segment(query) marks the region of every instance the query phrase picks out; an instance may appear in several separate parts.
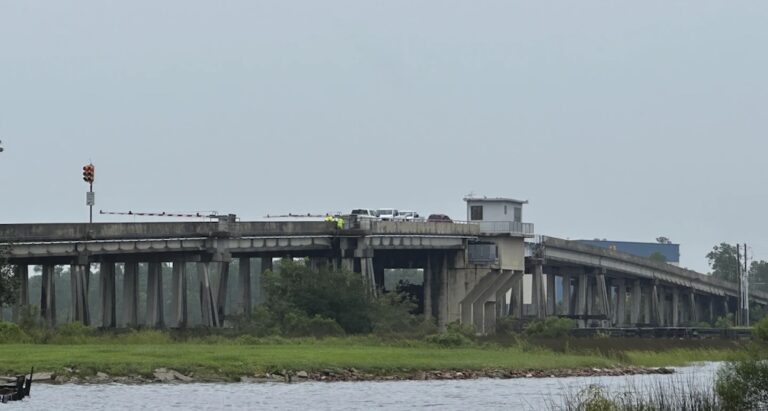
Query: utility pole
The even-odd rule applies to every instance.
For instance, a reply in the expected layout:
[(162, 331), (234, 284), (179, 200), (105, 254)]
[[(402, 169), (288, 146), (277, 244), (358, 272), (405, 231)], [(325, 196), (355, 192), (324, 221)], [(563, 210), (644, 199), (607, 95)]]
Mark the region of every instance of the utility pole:
[(738, 294), (737, 325), (744, 326), (749, 326), (749, 288), (748, 267), (747, 244), (743, 244), (743, 255), (741, 245), (737, 243), (736, 247), (737, 255)]

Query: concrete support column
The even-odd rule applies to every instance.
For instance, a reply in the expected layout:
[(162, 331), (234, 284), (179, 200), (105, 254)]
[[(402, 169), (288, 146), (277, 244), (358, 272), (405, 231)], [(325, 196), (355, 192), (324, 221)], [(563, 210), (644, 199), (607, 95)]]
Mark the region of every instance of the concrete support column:
[(123, 320), (126, 327), (134, 327), (138, 326), (138, 306), (139, 284), (138, 278), (139, 264), (137, 260), (130, 260), (125, 262), (124, 269), (123, 292)]
[(227, 262), (220, 262), (219, 265), (220, 274), (219, 279), (219, 283), (217, 289), (217, 294), (216, 304), (219, 321), (223, 324), (227, 312), (226, 308), (229, 279), (229, 270), (230, 264)]
[(562, 287), (562, 310), (561, 314), (566, 315), (573, 315), (573, 312), (571, 304), (571, 275), (566, 273), (562, 275), (561, 279)]
[(586, 273), (581, 273), (578, 280), (578, 291), (577, 296), (576, 315), (580, 316), (579, 323), (579, 327), (583, 328), (586, 327), (587, 322), (586, 317), (588, 313), (588, 306), (591, 304), (588, 304), (588, 277)]
[(652, 286), (651, 295), (651, 309), (653, 316), (651, 323), (656, 326), (663, 326), (663, 312), (661, 303), (660, 299), (659, 286), (655, 282)]
[(265, 303), (267, 298), (264, 286), (263, 276), (265, 272), (273, 270), (273, 261), (271, 256), (264, 256), (260, 258), (260, 274), (256, 277), (254, 282), (253, 287), (256, 293), (256, 305), (259, 305)]
[(539, 260), (534, 266), (534, 271), (532, 279), (532, 304), (535, 317), (539, 319), (544, 319), (546, 316), (546, 296), (544, 288), (543, 269), (543, 264)]
[(556, 315), (556, 294), (555, 279), (555, 275), (549, 272), (546, 276), (546, 316), (552, 316)]
[(596, 276), (597, 294), (599, 301), (599, 305), (601, 312), (606, 316), (606, 320), (602, 321), (604, 327), (610, 322), (611, 313), (610, 300), (608, 293), (608, 290), (605, 277), (605, 270), (599, 270)]
[(210, 262), (202, 262), (197, 264), (198, 272), (198, 279), (202, 322), (205, 327), (218, 327), (220, 323), (219, 322), (218, 313), (216, 309), (217, 305), (215, 300), (215, 296), (212, 290), (209, 273), (210, 271)]
[(708, 310), (709, 320), (710, 324), (714, 324), (715, 319), (716, 320), (714, 299), (715, 300), (714, 296), (709, 295), (708, 300)]
[(164, 302), (162, 280), (162, 262), (149, 262), (148, 266), (147, 289), (146, 325), (155, 328), (162, 328), (165, 326), (164, 321)]
[(448, 264), (447, 252), (443, 252), (442, 259), (440, 266), (439, 278), (438, 317), (438, 329), (441, 333), (447, 331), (448, 302), (447, 298), (448, 278), (447, 280)]
[(16, 265), (14, 269), (16, 277), (19, 279), (19, 292), (18, 301), (15, 307), (14, 306), (13, 317), (14, 321), (18, 322), (20, 318), (22, 310), (29, 306), (29, 280), (28, 265), (26, 264)]
[(246, 318), (250, 318), (252, 310), (251, 267), (251, 259), (248, 257), (239, 258), (239, 292), (240, 296), (239, 300), (242, 313)]
[(630, 322), (633, 326), (640, 322), (640, 314), (642, 293), (640, 280), (635, 280), (632, 285), (630, 301), (631, 306), (630, 311)]
[(626, 316), (625, 314), (626, 294), (626, 286), (625, 279), (619, 278), (616, 282), (617, 297), (616, 306), (616, 314), (615, 325), (622, 328), (625, 324), (625, 320)]
[(72, 301), (71, 310), (71, 317), (73, 321), (80, 322), (85, 325), (90, 325), (90, 319), (88, 301), (88, 278), (90, 274), (90, 265), (74, 264), (70, 266), (71, 292)]
[(654, 310), (653, 296), (653, 292), (651, 287), (647, 285), (642, 287), (643, 301), (643, 322), (646, 324), (653, 324), (652, 307)]
[(42, 318), (48, 326), (56, 326), (56, 311), (55, 288), (55, 265), (43, 265), (42, 270), (41, 298), (40, 303), (40, 313)]
[(432, 270), (433, 263), (432, 262), (432, 255), (427, 256), (426, 268), (424, 269), (423, 290), (424, 311), (424, 315), (425, 321), (432, 321), (434, 317), (432, 299), (432, 289), (433, 291), (432, 282), (433, 275)]
[(171, 287), (172, 307), (172, 326), (179, 328), (186, 328), (188, 324), (187, 284), (186, 267), (185, 260), (179, 259), (173, 262), (172, 281)]
[(673, 327), (678, 327), (680, 323), (680, 312), (679, 291), (679, 287), (672, 287), (672, 320), (671, 322)]
[(512, 310), (515, 317), (519, 320), (523, 319), (523, 310), (525, 306), (523, 303), (523, 272), (515, 272), (514, 277), (512, 281)]
[(115, 261), (107, 260), (101, 262), (99, 270), (100, 278), (101, 315), (101, 326), (104, 328), (113, 328), (117, 327), (116, 310), (115, 271)]
[(688, 319), (690, 327), (696, 325), (699, 321), (700, 316), (699, 315), (698, 304), (697, 306), (695, 294), (693, 290), (689, 290), (688, 297), (688, 303), (690, 315)]

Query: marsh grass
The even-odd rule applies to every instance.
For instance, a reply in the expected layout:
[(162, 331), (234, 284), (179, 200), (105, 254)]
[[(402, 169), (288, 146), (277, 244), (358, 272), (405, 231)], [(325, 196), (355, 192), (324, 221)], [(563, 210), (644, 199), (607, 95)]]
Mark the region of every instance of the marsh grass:
[(570, 411), (708, 411), (724, 409), (721, 402), (711, 383), (703, 383), (702, 378), (688, 377), (674, 377), (645, 384), (638, 384), (630, 385), (619, 391), (610, 391), (599, 385), (591, 385), (577, 392), (566, 393), (561, 404), (550, 403), (550, 409)]

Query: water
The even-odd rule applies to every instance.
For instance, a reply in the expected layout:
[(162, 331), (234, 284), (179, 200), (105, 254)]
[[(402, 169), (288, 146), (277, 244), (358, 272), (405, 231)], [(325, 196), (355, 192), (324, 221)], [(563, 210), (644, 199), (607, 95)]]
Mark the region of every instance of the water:
[(452, 381), (344, 382), (331, 383), (309, 382), (292, 384), (278, 383), (184, 384), (110, 385), (32, 385), (32, 397), (21, 402), (0, 405), (1, 410), (78, 410), (82, 409), (109, 410), (167, 409), (192, 410), (242, 410), (251, 409), (310, 410), (350, 410), (373, 409), (402, 410), (418, 408), (429, 408), (443, 410), (492, 409), (545, 411), (553, 404), (560, 404), (563, 394), (574, 393), (591, 384), (600, 384), (613, 391), (629, 387), (641, 388), (664, 382), (687, 381), (696, 380), (700, 387), (711, 385), (713, 376), (719, 366), (716, 362), (677, 369), (677, 373), (670, 375), (644, 375), (620, 377), (584, 377), (504, 380), (490, 379)]

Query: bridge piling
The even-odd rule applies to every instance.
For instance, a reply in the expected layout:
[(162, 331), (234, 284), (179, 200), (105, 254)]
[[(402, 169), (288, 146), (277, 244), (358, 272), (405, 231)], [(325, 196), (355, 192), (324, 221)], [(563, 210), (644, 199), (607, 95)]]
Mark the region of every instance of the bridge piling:
[(115, 263), (111, 260), (102, 260), (99, 266), (100, 286), (101, 308), (101, 326), (104, 328), (116, 328), (116, 311), (115, 300), (116, 296), (115, 289)]
[(555, 275), (551, 271), (546, 274), (546, 315), (551, 316), (556, 315), (556, 298)]
[(42, 318), (48, 326), (56, 326), (56, 310), (55, 287), (55, 266), (50, 264), (43, 264), (42, 269), (41, 300), (40, 307), (40, 313)]
[(163, 264), (158, 261), (153, 261), (148, 263), (147, 292), (146, 326), (156, 328), (164, 328), (164, 304), (162, 279), (163, 275)]
[(615, 322), (616, 326), (621, 327), (625, 325), (625, 319), (626, 287), (624, 278), (619, 278), (616, 282), (616, 291), (617, 295), (616, 310), (616, 317)]
[(198, 266), (198, 280), (200, 292), (201, 317), (204, 326), (216, 328), (220, 326), (220, 321), (217, 308), (216, 297), (212, 290), (210, 278), (210, 262), (201, 262), (197, 264)]
[(680, 323), (680, 308), (679, 287), (672, 287), (672, 327), (678, 327)]
[(29, 266), (26, 264), (19, 264), (14, 267), (14, 271), (19, 280), (19, 292), (18, 301), (13, 310), (13, 320), (18, 322), (20, 318), (22, 310), (29, 306)]
[(175, 259), (172, 264), (171, 294), (172, 302), (172, 326), (179, 328), (186, 328), (188, 324), (187, 284), (186, 267), (186, 262), (182, 259)]
[(572, 312), (571, 299), (572, 292), (571, 285), (571, 276), (569, 273), (565, 273), (561, 276), (562, 296), (562, 310), (561, 314), (569, 316), (573, 314)]
[(427, 254), (426, 262), (426, 266), (424, 270), (423, 279), (423, 290), (424, 312), (424, 317), (426, 322), (430, 322), (433, 321), (434, 315), (433, 316), (432, 295), (433, 288), (432, 285), (432, 276), (433, 278), (432, 269), (432, 256)]
[(229, 269), (230, 265), (229, 262), (219, 262), (219, 273), (220, 271), (219, 281), (217, 289), (216, 307), (219, 319), (222, 325), (227, 312), (227, 306), (226, 308), (229, 278)]
[(439, 289), (438, 302), (438, 330), (442, 333), (447, 330), (448, 303), (447, 298), (447, 285), (448, 259), (447, 252), (443, 252), (442, 255), (439, 274), (438, 291)]
[(585, 316), (588, 314), (588, 308), (589, 304), (588, 297), (589, 292), (588, 277), (586, 273), (582, 272), (579, 276), (577, 287), (578, 288), (577, 301), (577, 312), (576, 314), (580, 317), (579, 322), (579, 327), (582, 328), (586, 327), (587, 324)]
[(631, 289), (630, 302), (631, 307), (630, 312), (630, 324), (636, 325), (640, 322), (641, 296), (642, 296), (641, 281), (639, 280), (635, 280), (632, 285)]
[[(242, 314), (247, 318), (251, 318), (252, 308), (252, 296), (251, 273), (251, 257), (243, 257), (239, 259), (239, 289), (240, 293), (239, 302), (242, 309)], [(318, 261), (315, 258), (314, 261)]]
[(134, 327), (138, 326), (138, 297), (139, 283), (138, 279), (139, 265), (138, 261), (134, 259), (130, 259), (125, 262), (124, 267), (123, 292), (123, 320), (125, 327)]
[(608, 295), (608, 290), (605, 277), (605, 270), (601, 268), (598, 272), (596, 276), (597, 296), (599, 300), (599, 306), (601, 313), (605, 316), (605, 320), (601, 321), (602, 326), (606, 327), (610, 321), (611, 315), (610, 299)]
[(90, 315), (88, 304), (88, 278), (90, 275), (90, 265), (72, 264), (70, 267), (70, 285), (72, 302), (71, 309), (71, 317), (73, 321), (80, 322), (85, 325), (90, 325)]

